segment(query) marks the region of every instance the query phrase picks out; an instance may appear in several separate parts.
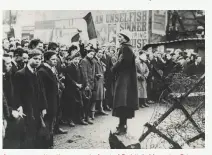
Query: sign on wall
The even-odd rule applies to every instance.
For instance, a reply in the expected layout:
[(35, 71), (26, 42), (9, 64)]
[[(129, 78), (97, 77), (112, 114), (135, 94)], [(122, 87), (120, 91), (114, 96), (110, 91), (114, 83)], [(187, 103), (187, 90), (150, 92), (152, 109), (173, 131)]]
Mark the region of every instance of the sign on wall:
[(167, 17), (167, 11), (161, 10), (153, 10), (152, 13), (152, 33), (158, 34), (161, 35), (165, 35), (166, 33)]
[[(116, 44), (118, 47), (117, 35), (121, 30), (126, 29), (127, 29), (132, 32), (132, 36), (131, 43), (132, 44), (134, 48), (139, 49), (143, 47), (144, 45), (148, 43), (148, 27), (149, 11), (122, 11), (124, 12), (114, 13), (108, 13), (97, 15), (94, 17), (96, 30), (97, 32), (102, 30), (99, 30), (100, 25), (107, 25), (108, 33), (106, 41), (110, 43), (112, 42)], [(99, 38), (98, 36), (98, 39), (101, 45), (101, 37)]]

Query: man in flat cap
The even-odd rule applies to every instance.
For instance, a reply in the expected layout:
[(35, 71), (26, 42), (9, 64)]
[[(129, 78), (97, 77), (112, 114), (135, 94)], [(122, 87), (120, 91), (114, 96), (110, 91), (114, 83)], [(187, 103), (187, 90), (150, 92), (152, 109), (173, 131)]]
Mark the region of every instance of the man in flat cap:
[(15, 77), (14, 91), (15, 96), (16, 106), (17, 108), (21, 106), (22, 107), (17, 110), (20, 112), (25, 114), (24, 121), (25, 130), (23, 135), (21, 144), (21, 148), (30, 149), (37, 149), (42, 148), (40, 141), (38, 139), (38, 130), (39, 132), (41, 118), (45, 117), (47, 107), (47, 103), (46, 99), (43, 85), (40, 77), (37, 73), (36, 69), (40, 66), (41, 62), (41, 55), (42, 55), (41, 51), (37, 49), (34, 49), (29, 52), (29, 59), (28, 63), (26, 67), (16, 72)]
[(12, 66), (11, 70), (12, 76), (12, 82), (14, 77), (14, 76), (17, 71), (21, 69), (22, 69), (22, 64), (21, 66), (22, 59), (22, 55), (24, 52), (25, 51), (21, 48), (18, 48), (14, 50), (12, 58)]

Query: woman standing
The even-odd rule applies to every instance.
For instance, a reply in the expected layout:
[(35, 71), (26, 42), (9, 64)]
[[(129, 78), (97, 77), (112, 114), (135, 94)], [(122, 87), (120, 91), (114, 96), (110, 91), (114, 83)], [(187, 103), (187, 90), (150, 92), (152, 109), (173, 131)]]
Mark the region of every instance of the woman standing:
[(116, 78), (114, 89), (113, 108), (113, 116), (118, 117), (119, 119), (119, 124), (117, 128), (117, 130), (115, 134), (122, 135), (120, 134), (125, 134), (127, 131), (127, 119), (133, 118), (135, 114), (135, 110), (138, 110), (138, 100), (137, 79), (137, 74), (135, 60), (135, 55), (133, 54), (132, 45), (130, 45), (130, 43), (131, 33), (127, 30), (123, 30), (123, 31), (119, 33), (118, 38), (120, 45), (120, 49), (118, 59), (117, 61), (112, 68), (112, 72), (115, 74)]
[(145, 62), (147, 59), (145, 54), (140, 54), (138, 62), (136, 64), (137, 69), (138, 85), (138, 93), (139, 101), (139, 105), (141, 108), (148, 107), (150, 106), (146, 103), (147, 101), (147, 84), (146, 80), (149, 74), (149, 70)]

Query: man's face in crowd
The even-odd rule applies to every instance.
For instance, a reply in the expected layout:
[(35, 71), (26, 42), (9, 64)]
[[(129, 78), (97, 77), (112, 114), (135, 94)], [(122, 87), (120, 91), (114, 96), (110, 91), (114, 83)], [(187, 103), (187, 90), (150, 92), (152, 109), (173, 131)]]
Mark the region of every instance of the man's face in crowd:
[(4, 63), (5, 69), (4, 67), (5, 71), (5, 72), (9, 72), (12, 66), (12, 62), (11, 64), (12, 60), (10, 57), (5, 57), (4, 59)]
[(55, 51), (57, 54), (59, 51), (59, 47), (57, 47)]
[(97, 56), (101, 59), (103, 56), (103, 51), (101, 50), (99, 50), (97, 54)]
[(53, 67), (57, 65), (57, 58), (56, 54), (52, 56), (51, 57), (47, 62), (51, 67)]
[(40, 66), (41, 62), (41, 55), (36, 55), (38, 56), (35, 56), (30, 59), (29, 60), (29, 64), (32, 68), (36, 68)]
[(177, 61), (178, 55), (173, 55), (172, 57), (172, 61), (175, 62)]
[(165, 55), (167, 56), (167, 60), (170, 60), (171, 59), (171, 55), (169, 54)]
[(23, 53), (22, 57), (22, 61), (25, 63), (29, 62), (28, 61), (28, 57), (29, 58), (27, 53)]
[(156, 58), (160, 57), (159, 56), (159, 55), (156, 51), (154, 54), (155, 59)]
[(43, 43), (39, 42), (41, 43), (37, 43), (39, 44), (36, 46), (36, 48), (43, 49)]
[(187, 64), (189, 61), (190, 63), (190, 58), (188, 56), (186, 59)]
[(185, 60), (183, 59), (181, 59), (177, 62), (182, 66), (183, 66), (185, 62)]
[(147, 49), (147, 53), (152, 53), (152, 47), (150, 47)]
[(202, 60), (202, 58), (201, 57), (197, 57), (196, 62), (198, 64), (200, 64)]
[(67, 52), (66, 47), (62, 47), (60, 50), (60, 56), (65, 57), (69, 56), (68, 55), (68, 50)]
[(154, 56), (153, 53), (148, 53), (148, 58), (150, 61), (153, 60)]
[(72, 63), (72, 60), (70, 59), (67, 60), (67, 64), (69, 67)]
[(8, 40), (9, 39), (5, 39), (3, 42), (3, 46), (5, 50), (6, 49), (9, 50), (9, 46), (10, 44)]
[(75, 56), (77, 54), (78, 50), (76, 49), (71, 52), (71, 56)]
[(24, 45), (24, 48), (28, 48), (29, 43), (27, 41)]
[(11, 51), (8, 53), (11, 59), (13, 59), (14, 55), (15, 54)]
[(88, 58), (93, 59), (95, 53), (93, 52), (89, 52), (87, 55)]
[(115, 54), (115, 50), (110, 50), (110, 56), (114, 56)]
[(22, 61), (22, 56), (18, 55), (17, 53), (15, 56), (14, 54), (14, 59), (17, 63), (18, 62)]
[(13, 44), (15, 43), (15, 38), (13, 37), (11, 38), (10, 39), (10, 43)]
[(74, 63), (79, 63), (79, 59), (80, 61), (79, 57), (74, 58), (73, 60), (70, 60)]
[(110, 51), (113, 51), (117, 48), (115, 46), (111, 46), (110, 49)]

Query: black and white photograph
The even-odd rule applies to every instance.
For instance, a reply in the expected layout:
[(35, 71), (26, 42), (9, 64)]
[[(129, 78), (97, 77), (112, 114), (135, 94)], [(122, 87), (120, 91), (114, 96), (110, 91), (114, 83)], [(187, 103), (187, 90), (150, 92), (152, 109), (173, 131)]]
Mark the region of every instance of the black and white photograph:
[(205, 10), (143, 10), (120, 9), (115, 10), (2, 10), (2, 79), (2, 149), (205, 149), (206, 128), (205, 116), (205, 35)]

